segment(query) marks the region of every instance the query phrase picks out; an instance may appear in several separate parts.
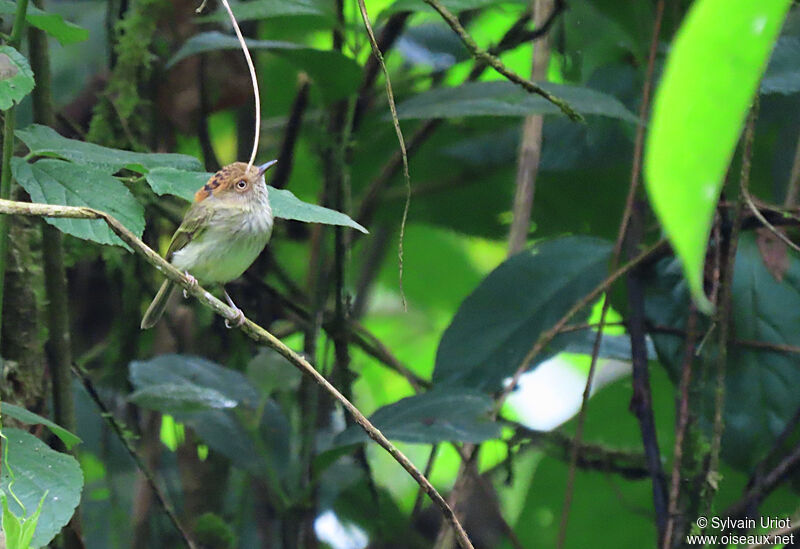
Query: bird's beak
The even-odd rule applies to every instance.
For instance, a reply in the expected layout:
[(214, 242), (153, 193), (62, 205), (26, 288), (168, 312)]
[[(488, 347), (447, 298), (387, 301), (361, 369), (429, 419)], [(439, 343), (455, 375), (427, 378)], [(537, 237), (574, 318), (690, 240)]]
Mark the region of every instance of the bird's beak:
[(272, 167), (277, 164), (278, 160), (273, 160), (271, 161), (266, 163), (259, 166), (258, 169), (258, 175), (259, 177), (263, 176), (265, 172), (269, 170)]

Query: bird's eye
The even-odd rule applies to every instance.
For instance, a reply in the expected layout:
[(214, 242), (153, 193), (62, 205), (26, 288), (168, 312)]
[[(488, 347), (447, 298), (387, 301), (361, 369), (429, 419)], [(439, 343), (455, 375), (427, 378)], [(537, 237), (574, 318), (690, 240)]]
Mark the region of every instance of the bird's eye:
[(241, 190), (245, 189), (247, 186), (247, 182), (244, 180), (240, 180), (236, 183), (236, 187)]

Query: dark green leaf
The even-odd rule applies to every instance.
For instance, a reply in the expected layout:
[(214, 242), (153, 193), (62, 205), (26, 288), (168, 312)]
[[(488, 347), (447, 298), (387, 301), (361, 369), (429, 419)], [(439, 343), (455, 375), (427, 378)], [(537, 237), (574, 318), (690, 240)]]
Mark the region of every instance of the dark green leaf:
[[(267, 186), (274, 217), (308, 222), (351, 227), (364, 233), (369, 233), (366, 229), (346, 215), (340, 212), (302, 201), (289, 191)], [(187, 200), (192, 200), (195, 192), (203, 186), (213, 174), (201, 172), (187, 172), (170, 168), (157, 168), (150, 171), (146, 176), (146, 180), (157, 194), (170, 194), (181, 197)]]
[(782, 94), (791, 94), (800, 91), (800, 68), (796, 62), (800, 57), (800, 36), (780, 36), (777, 41), (761, 84), (760, 91), (763, 94), (777, 93)]
[[(355, 61), (335, 51), (314, 49), (304, 45), (290, 42), (248, 39), (246, 42), (250, 50), (263, 50), (284, 58), (297, 68), (306, 72), (319, 88), (328, 101), (343, 97), (356, 90), (361, 77), (361, 69)], [(184, 44), (167, 63), (168, 67), (190, 56), (211, 51), (228, 50), (240, 50), (241, 46), (235, 36), (215, 31), (210, 31), (195, 35)]]
[(33, 90), (34, 86), (34, 75), (26, 58), (12, 47), (4, 45), (0, 47), (0, 110), (7, 110)]
[[(435, 443), (446, 441), (479, 442), (498, 437), (500, 433), (499, 425), (490, 421), (489, 415), (494, 403), (491, 398), (479, 392), (458, 388), (456, 389), (437, 389), (407, 398), (381, 408), (370, 417), (370, 421), (388, 438), (413, 443)], [(371, 440), (360, 426), (352, 426), (337, 436), (336, 443), (343, 445)]]
[[(402, 119), (453, 118), (477, 116), (525, 116), (533, 114), (561, 114), (560, 109), (539, 95), (529, 93), (509, 81), (470, 82), (457, 87), (439, 88), (424, 92), (403, 102), (398, 105), (398, 116)], [(586, 115), (600, 115), (635, 122), (636, 118), (622, 103), (612, 96), (589, 88), (548, 83), (539, 83), (543, 88), (567, 102), (580, 113)]]
[(79, 164), (90, 166), (108, 173), (114, 173), (125, 168), (141, 173), (146, 173), (148, 169), (164, 166), (180, 169), (193, 170), (201, 170), (201, 164), (196, 158), (186, 155), (166, 153), (139, 153), (103, 147), (95, 144), (66, 138), (60, 135), (53, 128), (35, 124), (15, 132), (16, 136), (24, 142), (35, 155), (63, 158)]
[[(630, 337), (628, 334), (618, 335), (610, 335), (604, 334), (597, 357), (625, 361), (631, 361), (631, 350)], [(576, 338), (568, 344), (565, 349), (566, 352), (591, 355), (593, 351), (594, 344), (596, 337), (596, 331), (588, 330), (583, 332), (581, 339)], [(648, 359), (656, 359), (656, 353), (652, 341), (648, 338), (646, 342), (647, 353)]]
[[(252, 0), (245, 3), (233, 4), (232, 9), (238, 21), (259, 20), (277, 17), (296, 16), (319, 16), (333, 20), (333, 15), (328, 3), (317, 0)], [(221, 7), (217, 12), (209, 16), (201, 18), (200, 20), (228, 22), (228, 13)]]
[(645, 163), (646, 185), (651, 203), (677, 255), (681, 258), (694, 300), (702, 311), (710, 314), (712, 306), (705, 295), (703, 285), (703, 267), (712, 220), (727, 168), (737, 143), (742, 125), (765, 67), (767, 59), (792, 0), (774, 0), (767, 2), (753, 2), (749, 0), (699, 0), (693, 4), (673, 44), (654, 102), (652, 119), (647, 141)]
[[(525, 4), (520, 0), (444, 0), (441, 2), (450, 12), (457, 13), (464, 11), (475, 10), (502, 4)], [(382, 16), (405, 11), (438, 13), (422, 0), (396, 0), (380, 14)]]
[[(729, 463), (748, 472), (768, 449), (800, 404), (800, 372), (796, 357), (790, 354), (734, 344), (729, 345), (725, 376), (725, 428), (723, 436), (723, 455)], [(782, 282), (778, 282), (766, 268), (752, 234), (743, 234), (740, 240), (735, 266), (732, 309), (732, 339), (756, 341), (777, 345), (800, 346), (800, 321), (796, 313), (800, 308), (800, 259), (790, 254), (789, 265)], [(663, 260), (658, 266), (647, 295), (646, 312), (649, 321), (654, 325), (685, 329), (688, 312), (689, 294), (677, 260)], [(717, 367), (716, 338), (712, 337), (706, 343), (694, 371), (707, 374), (698, 403), (699, 412), (707, 427), (713, 423), (715, 382), (714, 373)], [(660, 359), (676, 380), (679, 375), (685, 346), (683, 337), (654, 333), (653, 338)], [(704, 333), (708, 326), (701, 326), (698, 333)]]
[[(437, 353), (433, 378), (435, 383), (455, 384), (490, 390), (498, 388), (502, 380), (515, 372), (540, 335), (557, 321), (578, 301), (602, 281), (607, 274), (611, 246), (607, 241), (586, 237), (562, 237), (537, 243), (533, 248), (512, 256), (486, 277), (479, 287), (464, 301), (442, 337)], [(549, 348), (550, 353), (560, 350), (577, 336), (573, 333), (559, 337)], [(572, 318), (576, 323), (587, 316), (588, 309)], [(547, 357), (539, 356), (536, 363)]]
[[(259, 403), (259, 394), (245, 377), (239, 372), (222, 366), (202, 358), (188, 355), (169, 354), (159, 356), (147, 361), (135, 361), (130, 364), (130, 380), (135, 388), (141, 390), (151, 386), (172, 385), (182, 385), (213, 390), (235, 404), (240, 404), (253, 408)], [(228, 405), (215, 407), (233, 407)]]
[(128, 400), (141, 407), (169, 414), (176, 414), (219, 409), (226, 409), (236, 407), (237, 402), (227, 397), (217, 390), (192, 384), (162, 383), (146, 386), (130, 395)]
[[(27, 9), (26, 19), (29, 24), (47, 33), (57, 39), (61, 45), (68, 45), (84, 41), (88, 39), (89, 31), (71, 22), (64, 20), (61, 15), (41, 10), (36, 6), (29, 2)], [(5, 15), (13, 15), (16, 11), (16, 3), (9, 0), (0, 0), (0, 14)]]
[[(74, 164), (60, 160), (44, 159), (32, 164), (27, 163), (21, 158), (12, 158), (12, 172), (16, 180), (28, 193), (33, 202), (72, 206), (88, 206), (108, 213), (120, 221), (137, 236), (141, 237), (145, 226), (143, 209), (123, 183), (104, 172), (89, 166)], [(67, 234), (104, 244), (125, 245), (102, 220), (89, 220), (58, 218), (44, 218), (51, 224)]]
[(35, 436), (19, 429), (11, 428), (4, 428), (3, 433), (7, 439), (3, 441), (4, 451), (7, 443), (7, 459), (3, 456), (0, 480), (0, 489), (7, 494), (13, 492), (26, 508), (24, 512), (12, 498), (8, 498), (10, 509), (18, 517), (29, 516), (35, 511), (46, 494), (31, 546), (40, 547), (48, 544), (70, 519), (79, 502), (83, 484), (83, 475), (79, 464), (72, 456), (54, 451)]
[(64, 444), (69, 449), (81, 442), (81, 439), (67, 430), (53, 422), (36, 414), (18, 406), (4, 402), (0, 411), (4, 415), (11, 417), (23, 423), (30, 424), (39, 424), (47, 426), (55, 435), (59, 437)]

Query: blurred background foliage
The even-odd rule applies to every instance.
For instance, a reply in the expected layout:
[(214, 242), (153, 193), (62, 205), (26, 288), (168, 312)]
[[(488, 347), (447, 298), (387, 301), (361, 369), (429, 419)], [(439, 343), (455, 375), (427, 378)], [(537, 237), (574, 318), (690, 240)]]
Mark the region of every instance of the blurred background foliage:
[[(421, 0), (369, 0), (367, 7), (382, 44), (409, 150), (411, 191), (399, 282), (399, 234), (406, 192), (384, 88), (355, 2), (320, 0), (246, 0), (233, 4), (256, 61), (263, 113), (258, 160), (281, 159), (269, 182), (309, 202), (344, 211), (371, 231), (365, 234), (280, 219), (267, 249), (242, 279), (228, 286), (243, 312), (305, 355), (403, 450), (454, 503), (476, 547), (551, 547), (557, 544), (573, 439), (595, 333), (591, 328), (560, 334), (531, 364), (495, 421), (495, 398), (532, 346), (570, 307), (605, 279), (628, 192), (635, 135), (657, 6), (655, 1), (571, 0), (553, 2), (546, 80), (587, 118), (579, 124), (476, 63), (451, 29)], [(123, 248), (66, 236), (64, 242), (72, 355), (125, 431), (185, 525), (203, 547), (453, 547), (440, 524), (440, 515), (393, 459), (365, 437), (333, 402), (274, 352), (257, 346), (191, 300), (176, 303), (166, 320), (150, 331), (139, 331), (140, 316), (161, 281), (159, 274)], [(249, 158), (254, 121), (249, 75), (222, 8), (213, 0), (199, 16), (195, 0), (49, 0), (46, 9), (89, 31), (84, 40), (49, 41), (55, 128), (63, 137), (148, 154), (150, 167), (113, 166), (102, 176), (122, 183), (142, 209), (143, 241), (163, 253), (187, 204), (174, 189), (157, 194), (140, 175), (171, 162), (148, 153), (181, 153), (200, 162), (172, 166), (194, 172)], [(784, 517), (798, 512), (800, 413), (800, 273), (794, 252), (766, 250), (768, 237), (747, 217), (735, 267), (721, 465), (710, 470), (717, 348), (711, 337), (694, 359), (675, 546), (703, 511), (723, 516), (756, 487), (760, 498), (747, 501), (747, 512)], [(622, 280), (609, 294), (612, 305), (577, 462), (565, 547), (647, 547), (656, 545), (658, 520), (639, 422), (629, 409), (633, 391), (627, 323), (632, 309)], [(72, 382), (83, 489), (78, 510), (86, 548), (179, 547), (182, 540), (124, 448), (77, 379)], [(669, 484), (690, 309), (688, 292), (675, 259), (665, 251), (642, 265), (652, 407), (664, 474)], [(800, 99), (800, 21), (795, 9), (789, 15), (762, 84), (750, 186), (760, 205), (782, 204), (797, 158)], [(40, 357), (48, 335), (41, 265), (44, 253), (33, 222), (16, 220), (11, 232), (26, 295), (5, 288), (2, 399), (48, 417), (50, 375), (25, 376), (23, 358)], [(515, 0), (447, 0), (480, 46), (494, 51), (517, 74), (531, 74), (530, 4)], [(507, 260), (515, 177), (524, 115), (546, 115), (527, 250)], [(691, 1), (666, 1), (654, 65), (654, 86)], [(30, 313), (29, 350), (13, 348), (19, 313)], [(657, 242), (660, 230), (643, 203), (642, 244)], [(15, 198), (34, 197), (17, 158)], [(18, 129), (36, 121), (28, 98), (16, 111)], [(599, 321), (598, 301), (571, 320), (575, 324)], [(763, 478), (774, 466), (789, 463), (779, 481), (765, 489)], [(67, 156), (78, 173), (64, 185), (81, 185), (81, 159)], [(13, 8), (0, 10), (5, 32), (13, 21)], [(33, 152), (51, 150), (17, 134)], [(466, 466), (461, 459), (476, 444), (480, 446)], [(699, 334), (715, 329), (701, 318)], [(60, 505), (47, 499), (43, 513)]]

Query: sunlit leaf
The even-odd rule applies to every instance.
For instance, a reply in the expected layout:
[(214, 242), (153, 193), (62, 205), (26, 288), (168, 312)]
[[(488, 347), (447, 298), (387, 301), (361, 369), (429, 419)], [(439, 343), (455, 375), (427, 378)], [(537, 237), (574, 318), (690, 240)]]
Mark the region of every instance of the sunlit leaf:
[[(28, 192), (33, 202), (72, 206), (88, 206), (108, 213), (117, 219), (137, 236), (141, 237), (145, 225), (143, 208), (121, 181), (95, 168), (52, 159), (43, 159), (31, 165), (18, 156), (12, 160), (12, 173), (19, 184)], [(128, 248), (111, 230), (103, 220), (93, 219), (45, 218), (47, 222), (68, 234), (103, 244), (121, 245)]]
[[(326, 99), (331, 100), (342, 97), (356, 90), (361, 77), (361, 69), (355, 61), (335, 51), (315, 49), (304, 45), (291, 42), (247, 39), (246, 43), (251, 51), (263, 50), (285, 59), (298, 69), (305, 71), (317, 85)], [(215, 31), (210, 31), (195, 35), (185, 42), (167, 63), (167, 68), (190, 56), (211, 51), (228, 50), (240, 50), (241, 46), (235, 36)]]
[[(586, 237), (564, 237), (539, 242), (532, 248), (512, 256), (486, 277), (481, 284), (462, 304), (442, 338), (437, 353), (433, 379), (436, 384), (451, 384), (489, 390), (496, 390), (504, 378), (513, 374), (541, 334), (552, 326), (580, 299), (601, 282), (606, 275), (611, 246), (607, 241)], [(585, 336), (573, 334), (563, 334), (530, 367), (561, 349), (569, 342)], [(572, 318), (577, 323), (588, 314), (588, 309)]]
[(3, 456), (0, 480), (0, 489), (7, 494), (13, 492), (26, 508), (24, 512), (12, 497), (8, 502), (11, 511), (18, 517), (29, 516), (35, 511), (46, 494), (31, 545), (38, 548), (47, 545), (70, 519), (79, 502), (83, 484), (83, 475), (79, 464), (72, 456), (55, 451), (33, 435), (17, 428), (4, 428), (3, 433), (7, 440), (2, 440), (4, 451), (7, 443), (7, 459)]
[[(538, 95), (529, 93), (513, 83), (507, 81), (470, 82), (457, 87), (439, 88), (424, 92), (399, 104), (397, 109), (399, 118), (404, 119), (433, 118), (454, 118), (478, 116), (525, 116), (533, 114), (558, 114), (562, 111), (551, 102)], [(584, 115), (600, 115), (635, 122), (636, 118), (621, 102), (612, 96), (589, 88), (549, 83), (539, 83), (545, 90), (566, 101), (576, 110)]]
[[(461, 389), (438, 389), (406, 398), (380, 408), (369, 419), (387, 438), (416, 443), (434, 443), (445, 441), (479, 442), (499, 436), (500, 432), (498, 425), (490, 421), (489, 416), (493, 403), (491, 398), (479, 392)], [(351, 444), (370, 440), (365, 431), (359, 426), (352, 426), (338, 436), (336, 440), (337, 444)]]
[(675, 40), (654, 101), (653, 114), (647, 141), (645, 167), (647, 190), (653, 207), (674, 249), (682, 261), (693, 297), (701, 310), (709, 314), (712, 307), (703, 290), (703, 264), (715, 205), (746, 114), (791, 0), (771, 0), (756, 2), (748, 0), (699, 0), (693, 4)]
[(2, 45), (0, 49), (0, 110), (7, 110), (33, 90), (34, 86), (34, 75), (26, 58), (11, 46)]
[[(290, 191), (267, 186), (273, 215), (278, 218), (351, 227), (364, 233), (368, 232), (365, 228), (343, 213), (300, 200)], [(193, 200), (195, 192), (201, 188), (213, 174), (202, 172), (189, 172), (167, 168), (157, 168), (149, 171), (145, 178), (156, 194), (169, 194), (181, 197), (187, 200)]]
[(81, 442), (81, 439), (69, 431), (49, 420), (23, 408), (6, 402), (0, 406), (0, 414), (11, 417), (25, 424), (39, 424), (44, 425), (50, 429), (55, 435), (59, 437), (64, 444), (69, 449)]
[(34, 124), (23, 129), (16, 130), (15, 134), (36, 155), (62, 158), (100, 170), (110, 174), (125, 168), (144, 174), (148, 169), (163, 166), (180, 169), (193, 170), (201, 169), (201, 163), (195, 158), (187, 155), (167, 153), (140, 153), (109, 148), (86, 142), (65, 138), (48, 126)]

